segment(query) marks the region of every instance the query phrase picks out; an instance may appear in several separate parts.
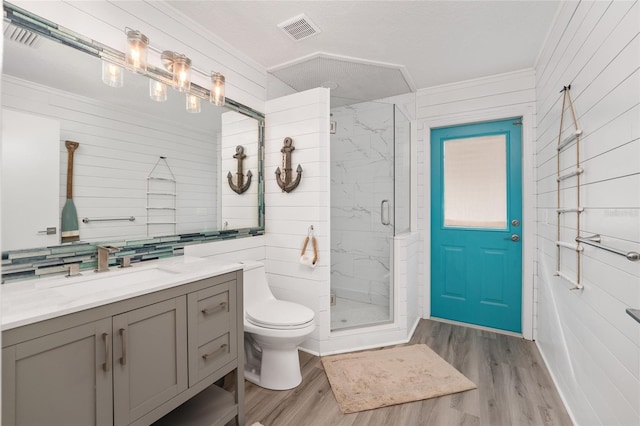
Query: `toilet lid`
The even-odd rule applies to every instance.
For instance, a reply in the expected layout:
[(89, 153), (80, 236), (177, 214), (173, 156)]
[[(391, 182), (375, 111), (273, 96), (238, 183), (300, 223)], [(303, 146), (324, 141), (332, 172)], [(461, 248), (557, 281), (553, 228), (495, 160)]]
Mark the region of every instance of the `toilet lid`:
[(270, 300), (257, 304), (253, 306), (246, 312), (247, 320), (256, 325), (271, 328), (293, 328), (303, 326), (307, 324), (314, 319), (314, 312), (305, 306), (295, 303), (278, 300)]

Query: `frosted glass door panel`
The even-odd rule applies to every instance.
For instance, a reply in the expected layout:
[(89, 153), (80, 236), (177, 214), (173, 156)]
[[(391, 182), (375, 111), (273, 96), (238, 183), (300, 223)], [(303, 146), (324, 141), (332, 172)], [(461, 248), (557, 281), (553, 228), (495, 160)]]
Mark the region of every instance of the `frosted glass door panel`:
[(444, 180), (443, 184), (444, 198), (444, 225), (454, 227), (467, 227), (505, 229), (507, 225), (506, 180), (507, 171), (506, 156), (506, 140), (505, 135), (493, 135), (459, 139), (446, 140), (443, 145), (444, 153)]

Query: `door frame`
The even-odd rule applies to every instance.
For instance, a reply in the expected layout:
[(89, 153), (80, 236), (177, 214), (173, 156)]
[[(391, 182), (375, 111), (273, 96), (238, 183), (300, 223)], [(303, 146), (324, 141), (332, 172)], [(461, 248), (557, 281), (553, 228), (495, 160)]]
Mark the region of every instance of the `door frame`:
[(535, 182), (534, 159), (534, 103), (526, 103), (509, 107), (494, 108), (478, 112), (458, 114), (439, 118), (423, 120), (424, 150), (424, 194), (425, 198), (424, 207), (424, 276), (426, 283), (424, 295), (423, 318), (431, 318), (431, 231), (430, 227), (431, 219), (431, 174), (426, 172), (430, 168), (431, 160), (430, 148), (431, 144), (431, 130), (435, 128), (502, 120), (512, 117), (522, 117), (522, 226), (522, 286), (522, 337), (528, 340), (535, 340), (534, 284), (536, 239)]

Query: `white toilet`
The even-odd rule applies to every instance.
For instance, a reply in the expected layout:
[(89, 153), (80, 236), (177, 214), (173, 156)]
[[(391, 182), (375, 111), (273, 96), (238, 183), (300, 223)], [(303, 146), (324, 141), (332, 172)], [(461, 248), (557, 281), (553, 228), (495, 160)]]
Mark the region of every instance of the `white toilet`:
[(314, 311), (300, 304), (278, 300), (273, 295), (268, 285), (263, 264), (259, 262), (243, 262), (244, 325), (245, 337), (245, 378), (263, 388), (275, 390), (283, 390), (295, 388), (302, 382), (299, 363), (298, 346), (315, 330)]

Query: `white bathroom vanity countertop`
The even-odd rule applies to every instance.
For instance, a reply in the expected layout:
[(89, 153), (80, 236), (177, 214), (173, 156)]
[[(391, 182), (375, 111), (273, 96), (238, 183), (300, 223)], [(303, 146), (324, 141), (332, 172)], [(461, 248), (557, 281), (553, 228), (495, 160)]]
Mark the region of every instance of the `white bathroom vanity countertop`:
[(90, 270), (82, 271), (80, 275), (72, 277), (58, 276), (3, 284), (1, 288), (1, 327), (2, 331), (69, 314), (150, 293), (242, 269), (242, 264), (187, 256), (180, 256), (172, 258), (138, 263), (128, 268), (111, 267), (110, 271), (99, 273)]

